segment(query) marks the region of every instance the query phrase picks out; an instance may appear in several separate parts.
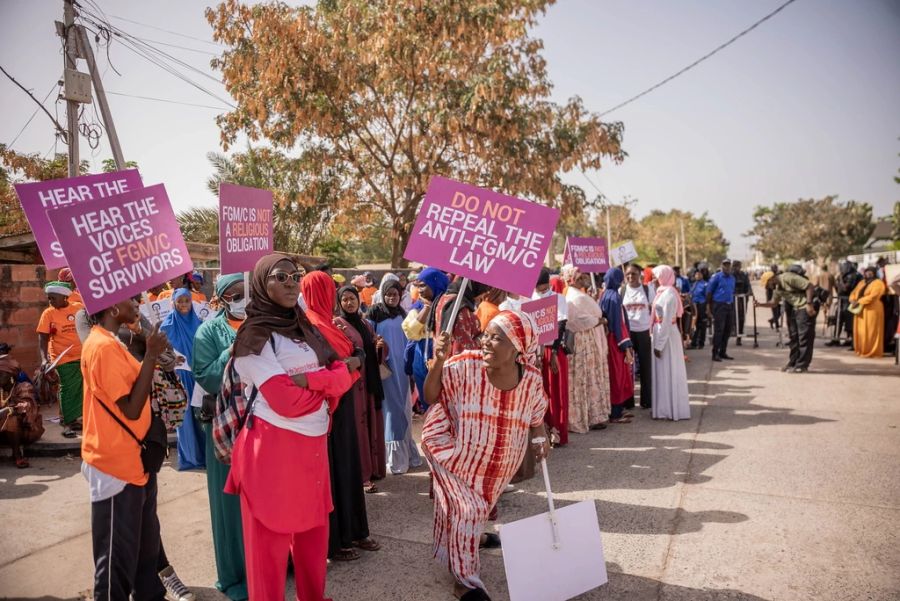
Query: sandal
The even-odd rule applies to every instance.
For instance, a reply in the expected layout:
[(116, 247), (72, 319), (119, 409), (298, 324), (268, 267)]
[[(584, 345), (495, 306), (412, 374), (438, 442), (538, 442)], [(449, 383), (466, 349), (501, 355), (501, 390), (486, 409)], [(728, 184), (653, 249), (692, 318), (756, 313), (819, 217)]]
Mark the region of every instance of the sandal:
[(353, 549), (340, 549), (330, 558), (332, 561), (336, 561), (345, 562), (357, 560), (360, 558), (360, 554)]
[(15, 459), (15, 463), (17, 468), (22, 469), (29, 468), (30, 464), (26, 457), (19, 457)]
[(623, 424), (628, 424), (632, 423), (632, 422), (631, 418), (621, 417), (622, 418), (612, 419), (611, 418), (610, 423)]
[(62, 433), (62, 436), (69, 439), (76, 438), (77, 434), (71, 427), (67, 426)]
[(373, 494), (378, 492), (378, 488), (377, 487), (374, 483), (370, 482), (368, 483), (364, 483), (363, 487), (365, 495), (366, 494)]
[(627, 411), (622, 414), (622, 418), (634, 418), (635, 416), (634, 414), (628, 411)]
[(483, 533), (484, 540), (479, 542), (479, 549), (492, 549), (501, 548), (502, 546), (500, 536), (494, 533)]
[(376, 541), (371, 538), (367, 538), (358, 541), (354, 541), (353, 544), (354, 546), (363, 550), (372, 552), (377, 551), (381, 548), (381, 545)]
[(592, 430), (596, 431), (601, 430), (605, 430), (608, 426), (604, 423), (598, 423), (598, 424), (591, 425), (589, 429)]

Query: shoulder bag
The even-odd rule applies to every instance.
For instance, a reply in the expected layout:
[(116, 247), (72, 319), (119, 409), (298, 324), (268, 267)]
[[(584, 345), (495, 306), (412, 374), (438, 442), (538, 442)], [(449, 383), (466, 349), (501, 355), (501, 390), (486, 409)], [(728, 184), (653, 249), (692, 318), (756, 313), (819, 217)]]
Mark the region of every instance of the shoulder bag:
[(166, 427), (160, 416), (152, 411), (150, 425), (144, 439), (139, 439), (129, 427), (108, 407), (99, 399), (95, 397), (97, 401), (109, 414), (137, 443), (140, 448), (140, 456), (145, 473), (150, 474), (159, 472), (165, 459), (168, 455), (168, 441)]

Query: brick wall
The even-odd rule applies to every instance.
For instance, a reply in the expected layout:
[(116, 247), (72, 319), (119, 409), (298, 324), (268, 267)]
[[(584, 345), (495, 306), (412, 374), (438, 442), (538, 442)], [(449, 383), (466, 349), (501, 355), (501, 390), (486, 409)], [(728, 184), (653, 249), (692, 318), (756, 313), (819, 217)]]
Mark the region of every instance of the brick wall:
[(47, 298), (43, 288), (47, 281), (52, 281), (56, 276), (57, 270), (48, 270), (42, 265), (20, 265), (0, 264), (0, 342), (4, 342), (13, 347), (12, 355), (30, 376), (40, 364), (39, 356), (38, 339), (35, 330), (41, 313), (48, 305)]

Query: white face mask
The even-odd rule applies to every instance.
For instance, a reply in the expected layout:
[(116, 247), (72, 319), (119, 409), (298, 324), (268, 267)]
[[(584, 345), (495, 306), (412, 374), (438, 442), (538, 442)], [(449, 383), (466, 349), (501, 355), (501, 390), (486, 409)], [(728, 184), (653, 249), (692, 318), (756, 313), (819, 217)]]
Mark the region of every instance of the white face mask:
[(246, 319), (246, 310), (247, 298), (243, 297), (240, 301), (226, 302), (227, 312), (233, 317), (239, 319)]
[(540, 292), (538, 293), (541, 298), (546, 298), (553, 294), (554, 292), (552, 288), (548, 288), (545, 292), (541, 293)]

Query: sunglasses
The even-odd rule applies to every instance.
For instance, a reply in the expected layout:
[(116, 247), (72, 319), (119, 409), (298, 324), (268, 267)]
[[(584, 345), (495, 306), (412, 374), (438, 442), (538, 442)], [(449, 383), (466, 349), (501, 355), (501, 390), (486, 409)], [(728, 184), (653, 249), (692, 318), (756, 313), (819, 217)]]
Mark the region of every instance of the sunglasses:
[(230, 303), (233, 302), (240, 302), (244, 297), (244, 293), (235, 293), (230, 295), (223, 295), (222, 298), (225, 301)]
[(274, 273), (267, 276), (270, 278), (275, 278), (278, 283), (286, 283), (288, 279), (292, 279), (294, 283), (299, 283), (303, 276), (302, 272), (297, 271), (292, 273), (280, 272)]

